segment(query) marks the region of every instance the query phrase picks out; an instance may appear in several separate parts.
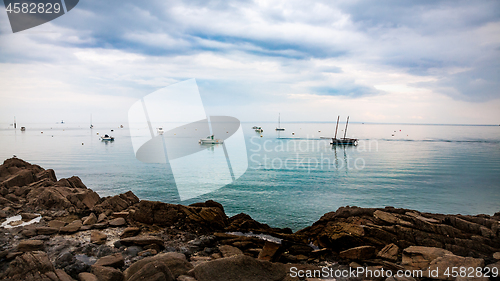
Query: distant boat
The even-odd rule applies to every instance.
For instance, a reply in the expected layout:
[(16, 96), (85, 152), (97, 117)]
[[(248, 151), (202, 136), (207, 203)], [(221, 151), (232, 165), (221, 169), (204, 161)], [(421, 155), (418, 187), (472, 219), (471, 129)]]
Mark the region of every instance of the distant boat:
[(100, 140), (103, 141), (114, 141), (114, 137), (110, 136), (106, 134), (105, 135), (100, 137)]
[(64, 124), (65, 123), (64, 120), (61, 120), (60, 124)]
[(217, 139), (214, 138), (214, 135), (211, 135), (204, 139), (200, 139), (199, 142), (199, 144), (222, 144), (223, 142), (223, 140)]
[(164, 128), (161, 127), (157, 128), (157, 134), (159, 135), (163, 135), (164, 133), (163, 129)]
[(19, 130), (24, 131), (27, 129), (25, 127), (20, 127), (22, 128)]
[(254, 126), (253, 129), (255, 129), (256, 132), (262, 133), (263, 131), (262, 127)]
[(120, 128), (124, 128), (124, 126), (122, 125), (120, 125)]
[(336, 138), (337, 134), (339, 120), (340, 116), (338, 116), (336, 128), (335, 133), (335, 135), (330, 144), (333, 145), (357, 145), (358, 143), (358, 139), (346, 138), (347, 128), (348, 127), (349, 115), (347, 118), (345, 131), (344, 129), (344, 137), (339, 139)]
[(90, 116), (90, 129), (93, 129), (94, 125), (93, 127), (92, 120), (92, 113)]
[(278, 124), (278, 128), (277, 126), (276, 131), (285, 131), (285, 128), (281, 128), (280, 123), (280, 115), (279, 113)]

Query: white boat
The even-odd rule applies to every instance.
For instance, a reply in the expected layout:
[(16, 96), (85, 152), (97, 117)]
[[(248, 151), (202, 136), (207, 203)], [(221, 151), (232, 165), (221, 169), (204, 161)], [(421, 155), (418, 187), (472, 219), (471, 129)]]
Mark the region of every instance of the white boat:
[(281, 128), (280, 123), (280, 115), (279, 113), (278, 124), (278, 128), (277, 126), (276, 131), (285, 131), (285, 128)]
[(114, 141), (114, 137), (110, 136), (106, 134), (105, 135), (100, 137), (100, 140), (103, 141)]
[(163, 129), (164, 128), (161, 127), (157, 128), (157, 134), (159, 135), (163, 135), (164, 133)]
[(215, 139), (213, 134), (204, 139), (200, 139), (199, 142), (199, 144), (222, 144), (223, 142), (223, 140), (219, 139)]
[(263, 131), (262, 127), (258, 127), (256, 126), (252, 129), (255, 129), (256, 132), (262, 133)]

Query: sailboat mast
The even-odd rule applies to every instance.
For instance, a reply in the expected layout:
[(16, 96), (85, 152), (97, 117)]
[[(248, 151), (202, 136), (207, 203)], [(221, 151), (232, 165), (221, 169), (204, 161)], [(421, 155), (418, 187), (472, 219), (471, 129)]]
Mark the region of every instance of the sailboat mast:
[(278, 124), (279, 122), (278, 128), (281, 128), (280, 123), (280, 114), (279, 112)]
[(347, 118), (345, 131), (344, 132), (344, 140), (346, 138), (347, 126), (348, 128), (349, 115)]
[(340, 116), (338, 116), (336, 127), (334, 140), (335, 139), (336, 139), (338, 127), (339, 121)]

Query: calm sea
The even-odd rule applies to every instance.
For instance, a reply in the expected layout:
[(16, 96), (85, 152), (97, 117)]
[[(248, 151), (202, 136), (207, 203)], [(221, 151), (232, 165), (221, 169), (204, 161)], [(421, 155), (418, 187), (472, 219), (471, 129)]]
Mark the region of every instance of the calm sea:
[[(120, 124), (96, 124), (92, 131), (86, 124), (22, 124), (27, 127), (25, 133), (8, 127), (8, 123), (0, 125), (0, 159), (4, 160), (14, 155), (27, 161), (55, 170), (58, 178), (78, 175), (87, 186), (103, 196), (114, 195), (131, 190), (142, 199), (187, 204), (212, 199), (223, 204), (229, 216), (243, 212), (260, 221), (276, 227), (290, 227), (295, 230), (309, 225), (319, 219), (324, 213), (335, 210), (341, 206), (380, 207), (389, 206), (409, 208), (427, 212), (471, 214), (491, 214), (500, 211), (500, 126), (403, 125), (391, 124), (368, 124), (354, 123), (349, 125), (347, 136), (361, 139), (358, 147), (332, 147), (327, 140), (320, 139), (321, 136), (333, 136), (336, 123), (281, 123), (287, 130), (278, 137), (274, 123), (242, 123), (248, 152), (249, 169), (244, 175), (232, 183), (214, 192), (179, 203), (173, 177), (168, 164), (145, 164), (135, 159), (129, 130), (118, 128)], [(108, 143), (100, 141), (97, 133), (114, 135), (116, 141)], [(221, 147), (216, 146), (204, 151), (207, 157), (217, 152)], [(262, 136), (251, 128), (255, 125), (264, 127)], [(193, 186), (206, 179), (193, 177)], [(345, 124), (341, 123), (338, 134), (342, 137)]]

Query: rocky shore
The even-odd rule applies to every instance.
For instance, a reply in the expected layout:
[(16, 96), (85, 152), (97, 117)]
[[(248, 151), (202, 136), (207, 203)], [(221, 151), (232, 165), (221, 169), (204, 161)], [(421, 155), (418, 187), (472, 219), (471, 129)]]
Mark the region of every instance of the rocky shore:
[[(289, 228), (274, 228), (256, 221), (246, 214), (227, 216), (222, 205), (212, 200), (187, 206), (140, 200), (131, 192), (103, 198), (85, 186), (78, 177), (57, 180), (54, 172), (13, 157), (0, 165), (0, 280), (100, 280), (104, 281), (171, 280), (185, 281), (276, 280), (399, 280), (465, 280), (469, 279), (498, 280), (492, 273), (500, 269), (500, 214), (471, 216), (434, 214), (389, 207), (379, 209), (371, 208), (345, 207), (326, 214), (311, 226), (293, 233)], [(423, 276), (369, 276), (367, 270), (406, 271), (422, 270)], [(455, 277), (446, 275), (445, 268), (475, 268), (475, 279), (468, 275)], [(362, 267), (365, 273), (355, 276), (325, 276), (325, 272), (350, 272)]]

